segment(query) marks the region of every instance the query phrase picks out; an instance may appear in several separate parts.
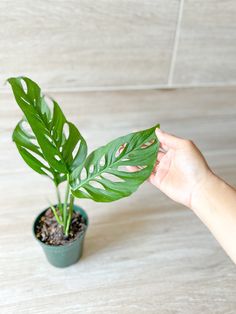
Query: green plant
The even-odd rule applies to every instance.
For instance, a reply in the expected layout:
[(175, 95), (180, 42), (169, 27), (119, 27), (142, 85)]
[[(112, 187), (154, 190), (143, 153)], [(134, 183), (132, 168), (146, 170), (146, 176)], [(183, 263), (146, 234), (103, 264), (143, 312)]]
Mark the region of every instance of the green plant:
[[(58, 201), (58, 209), (50, 205), (58, 223), (63, 227), (64, 234), (68, 236), (73, 210), (74, 197), (91, 199), (98, 202), (110, 202), (128, 196), (136, 190), (140, 184), (148, 178), (154, 166), (159, 145), (155, 132), (156, 126), (149, 129), (133, 133), (120, 137), (97, 149), (87, 156), (87, 144), (75, 125), (67, 120), (56, 101), (43, 95), (39, 86), (27, 77), (17, 77), (8, 79), (13, 91), (16, 101), (25, 116), (16, 126), (13, 133), (13, 139), (24, 161), (34, 170), (40, 174), (48, 176), (54, 183), (56, 188)], [(65, 181), (67, 181), (64, 201), (62, 202), (58, 185)], [(126, 166), (134, 166), (139, 166), (139, 171), (131, 173), (126, 170)], [(52, 103), (50, 108), (49, 101)]]

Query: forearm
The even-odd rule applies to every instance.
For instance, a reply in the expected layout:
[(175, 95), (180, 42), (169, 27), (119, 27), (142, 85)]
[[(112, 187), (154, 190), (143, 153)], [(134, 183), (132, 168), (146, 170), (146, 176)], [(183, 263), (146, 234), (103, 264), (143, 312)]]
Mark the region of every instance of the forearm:
[(210, 173), (204, 184), (197, 189), (193, 195), (191, 205), (192, 209), (196, 214), (204, 223), (209, 229), (234, 262), (236, 263), (236, 190), (212, 173)]

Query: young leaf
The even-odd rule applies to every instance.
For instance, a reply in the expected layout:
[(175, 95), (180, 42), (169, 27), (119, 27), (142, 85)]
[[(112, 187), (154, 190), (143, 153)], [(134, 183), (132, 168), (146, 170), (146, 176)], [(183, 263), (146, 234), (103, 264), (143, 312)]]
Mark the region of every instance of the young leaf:
[[(52, 100), (53, 106), (53, 111), (52, 113), (38, 85), (27, 77), (8, 78), (16, 100), (32, 130), (33, 135), (30, 135), (22, 128), (21, 121), (16, 127), (13, 134), (13, 139), (21, 155), (30, 167), (39, 173), (45, 174), (52, 173), (54, 182), (57, 184), (65, 180), (67, 174), (71, 173), (77, 167), (84, 162), (87, 154), (87, 144), (76, 127), (71, 122), (67, 121), (64, 115), (56, 101)], [(68, 136), (64, 130), (67, 125), (68, 131)], [(37, 157), (41, 157), (40, 161)], [(42, 163), (42, 158), (45, 163)]]
[(66, 177), (65, 175), (61, 175), (57, 172), (53, 170), (45, 159), (42, 152), (41, 148), (38, 146), (36, 138), (31, 130), (26, 130), (26, 126), (23, 125), (28, 123), (25, 119), (22, 119), (17, 125), (14, 130), (12, 136), (13, 140), (16, 144), (18, 150), (20, 154), (26, 163), (34, 170), (39, 173), (47, 176), (54, 181), (57, 185), (62, 182), (65, 181)]
[[(155, 133), (156, 125), (155, 127), (142, 131), (130, 134), (116, 139), (104, 146), (97, 149), (90, 154), (85, 161), (84, 166), (72, 172), (71, 179), (72, 192), (75, 197), (88, 198), (98, 202), (110, 202), (128, 196), (136, 190), (140, 184), (144, 182), (150, 175), (155, 163), (159, 146)], [(127, 166), (138, 166), (138, 171), (132, 173), (127, 171)]]

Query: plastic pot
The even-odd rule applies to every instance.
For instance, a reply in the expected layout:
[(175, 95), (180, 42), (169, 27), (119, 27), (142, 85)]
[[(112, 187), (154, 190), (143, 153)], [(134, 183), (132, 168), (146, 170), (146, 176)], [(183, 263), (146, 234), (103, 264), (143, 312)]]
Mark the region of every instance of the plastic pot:
[(33, 232), (34, 236), (37, 241), (41, 246), (50, 264), (56, 267), (61, 267), (59, 268), (67, 267), (77, 262), (80, 258), (82, 256), (84, 239), (88, 225), (88, 217), (85, 211), (80, 207), (74, 204), (74, 211), (79, 212), (83, 217), (85, 221), (87, 227), (80, 235), (80, 236), (73, 241), (67, 244), (60, 246), (48, 245), (39, 240), (36, 236), (36, 226), (42, 215), (48, 210), (46, 209), (39, 214), (35, 220), (33, 226)]

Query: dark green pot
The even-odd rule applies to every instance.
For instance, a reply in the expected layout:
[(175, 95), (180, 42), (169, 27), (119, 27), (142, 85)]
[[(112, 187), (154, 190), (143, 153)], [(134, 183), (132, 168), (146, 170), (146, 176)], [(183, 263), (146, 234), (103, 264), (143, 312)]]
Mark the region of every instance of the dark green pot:
[[(72, 242), (62, 246), (51, 246), (44, 243), (37, 238), (35, 233), (36, 227), (37, 224), (42, 215), (46, 212), (47, 208), (39, 214), (35, 220), (33, 226), (33, 232), (34, 236), (39, 243), (43, 249), (46, 256), (50, 264), (51, 264), (56, 267), (61, 267), (59, 268), (67, 267), (77, 262), (80, 258), (82, 256), (84, 239), (87, 228), (84, 231), (80, 236)], [(86, 226), (88, 226), (88, 217), (86, 213), (81, 207), (74, 205), (74, 211), (80, 212), (84, 219), (86, 223)]]

